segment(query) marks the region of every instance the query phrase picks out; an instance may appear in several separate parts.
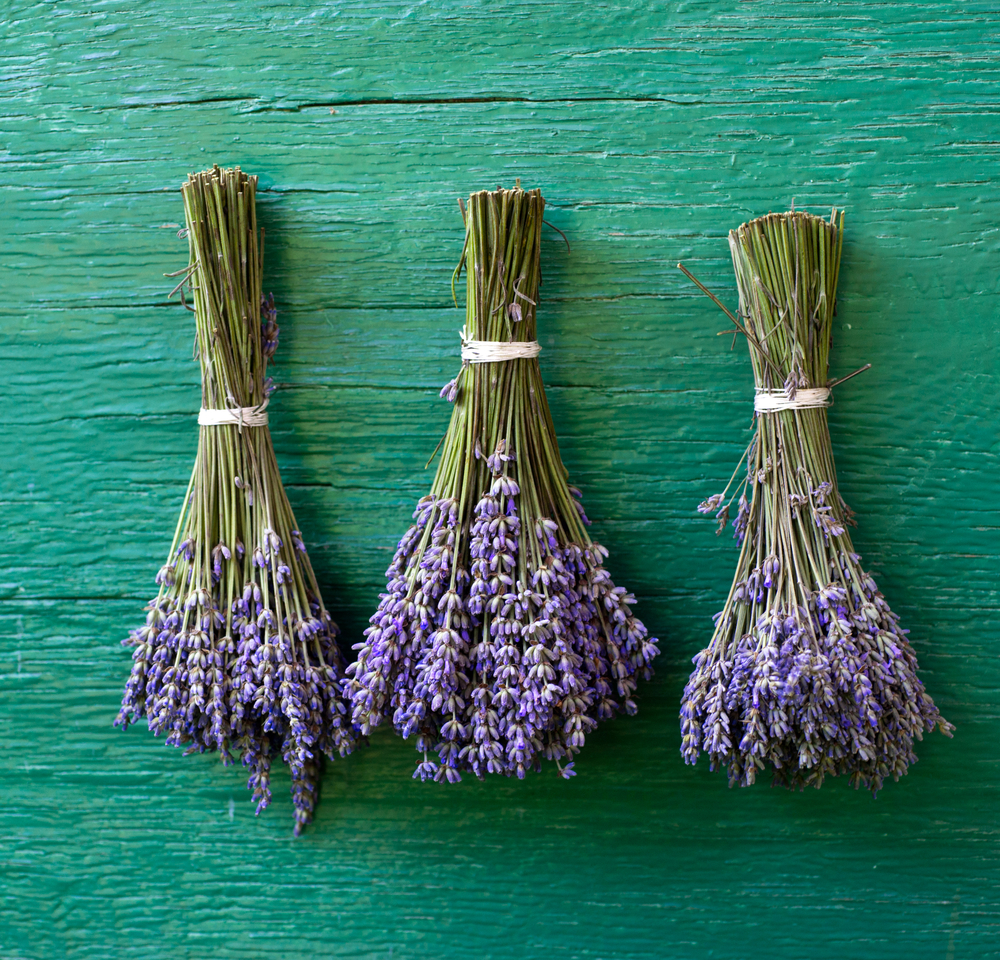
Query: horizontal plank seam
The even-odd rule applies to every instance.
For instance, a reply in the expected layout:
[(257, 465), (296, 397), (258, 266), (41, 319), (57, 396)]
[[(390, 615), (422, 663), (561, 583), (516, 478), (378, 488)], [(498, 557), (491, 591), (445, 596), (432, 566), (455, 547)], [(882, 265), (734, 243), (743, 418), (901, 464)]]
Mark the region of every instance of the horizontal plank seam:
[[(442, 96), (416, 97), (349, 98), (324, 101), (308, 101), (284, 104), (249, 95), (237, 96), (133, 102), (86, 108), (88, 112), (98, 113), (171, 107), (181, 107), (220, 103), (246, 103), (255, 105), (252, 112), (298, 112), (302, 110), (355, 106), (412, 105), (458, 105), (522, 103), (527, 104), (619, 103), (664, 103), (681, 106), (705, 106), (711, 101), (701, 99), (683, 100), (657, 95), (532, 97), (511, 95), (500, 95), (453, 97)], [(67, 102), (66, 106), (79, 106)]]

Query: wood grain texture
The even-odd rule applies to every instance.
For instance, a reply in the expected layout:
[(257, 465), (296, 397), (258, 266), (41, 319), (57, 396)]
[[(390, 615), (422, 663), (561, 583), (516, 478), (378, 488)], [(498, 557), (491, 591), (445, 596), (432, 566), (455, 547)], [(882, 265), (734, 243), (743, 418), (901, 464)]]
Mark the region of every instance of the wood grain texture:
[[(297, 958), (602, 959), (1000, 958), (1000, 703), (997, 470), (1000, 445), (998, 275), (1000, 16), (991, 3), (571, 3), (149, 2), (11, 2), (0, 13), (0, 417), (7, 437), (0, 487), (6, 519), (0, 554), (0, 958)], [(218, 161), (260, 174), (268, 288), (274, 289), (282, 326), (272, 423), (280, 465), (330, 605), (352, 643), (377, 602), (383, 568), (430, 476), (423, 468), (450, 415), (436, 391), (456, 370), (462, 312), (451, 306), (449, 280), (463, 241), (455, 197), (517, 177), (546, 194), (549, 219), (571, 238), (571, 254), (554, 231), (545, 238), (539, 326), (544, 374), (566, 464), (582, 490), (615, 579), (638, 593), (638, 613), (664, 642), (656, 679), (642, 690), (639, 716), (607, 725), (588, 741), (576, 779), (425, 785), (411, 782), (412, 748), (381, 731), (368, 750), (327, 768), (316, 826), (296, 842), (283, 779), (271, 811), (254, 819), (241, 772), (164, 748), (143, 729), (111, 729), (129, 658), (117, 642), (137, 621), (171, 534), (195, 450), (198, 385), (190, 319), (167, 296), (166, 273), (185, 265), (178, 186), (187, 173)], [(690, 658), (707, 639), (735, 563), (735, 546), (693, 510), (727, 478), (748, 437), (751, 377), (746, 354), (715, 335), (726, 323), (673, 267), (681, 258), (729, 304), (736, 296), (725, 231), (794, 199), (797, 207), (848, 210), (833, 372), (874, 368), (840, 389), (829, 417), (844, 495), (861, 518), (855, 542), (911, 634), (929, 688), (958, 734), (925, 740), (912, 773), (874, 800), (834, 781), (817, 793), (727, 789), (724, 775), (681, 764), (676, 709)]]

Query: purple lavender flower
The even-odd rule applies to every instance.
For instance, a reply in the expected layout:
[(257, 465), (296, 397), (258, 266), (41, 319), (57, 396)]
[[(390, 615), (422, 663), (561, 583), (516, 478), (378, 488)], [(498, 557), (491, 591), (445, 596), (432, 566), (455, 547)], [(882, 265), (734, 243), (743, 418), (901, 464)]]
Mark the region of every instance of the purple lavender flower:
[(719, 493), (709, 497), (698, 505), (697, 512), (704, 514), (714, 513), (719, 509), (723, 502), (725, 497), (725, 493)]
[(262, 339), (262, 352), (265, 359), (273, 356), (277, 349), (280, 329), (277, 323), (277, 312), (274, 305), (273, 295), (261, 299)]
[(456, 377), (444, 385), (439, 394), (440, 397), (445, 399), (450, 403), (454, 403), (458, 395), (458, 378)]
[(741, 493), (736, 517), (733, 521), (734, 533), (734, 538), (738, 543), (742, 543), (745, 537), (749, 520), (749, 505), (745, 493)]

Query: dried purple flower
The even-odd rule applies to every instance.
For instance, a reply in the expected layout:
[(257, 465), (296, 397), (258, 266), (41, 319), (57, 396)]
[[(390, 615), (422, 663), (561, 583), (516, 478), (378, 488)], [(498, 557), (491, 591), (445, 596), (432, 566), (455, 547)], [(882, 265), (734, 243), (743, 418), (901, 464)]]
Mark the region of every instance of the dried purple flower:
[(444, 385), (439, 394), (440, 397), (451, 403), (454, 403), (458, 394), (458, 378), (456, 377)]
[(699, 513), (706, 514), (715, 513), (723, 503), (725, 497), (725, 493), (719, 493), (709, 497), (698, 505), (697, 510)]

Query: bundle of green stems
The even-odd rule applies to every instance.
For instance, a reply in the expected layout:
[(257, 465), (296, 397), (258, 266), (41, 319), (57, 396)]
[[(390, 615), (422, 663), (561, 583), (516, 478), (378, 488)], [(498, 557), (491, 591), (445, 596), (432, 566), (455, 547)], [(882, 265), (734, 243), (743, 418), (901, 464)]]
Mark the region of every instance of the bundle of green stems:
[(734, 528), (740, 551), (733, 583), (709, 646), (698, 654), (682, 703), (683, 755), (692, 764), (704, 750), (713, 766), (727, 766), (731, 783), (752, 784), (758, 772), (770, 766), (778, 782), (791, 786), (820, 785), (826, 775), (847, 774), (855, 785), (878, 791), (886, 777), (899, 778), (915, 760), (913, 741), (935, 727), (951, 732), (918, 677), (916, 657), (895, 615), (855, 553), (847, 529), (854, 517), (839, 493), (827, 420), (829, 381), (829, 353), (843, 238), (843, 215), (834, 211), (829, 221), (804, 213), (771, 214), (745, 224), (729, 235), (740, 300), (737, 316), (725, 311), (748, 342), (756, 387), (756, 430), (746, 455), (746, 468), (737, 483), (738, 468), (726, 490), (703, 501), (698, 510), (716, 515), (721, 532), (738, 495)]
[(602, 564), (607, 552), (587, 536), (587, 519), (562, 461), (537, 359), (536, 327), (544, 201), (539, 191), (516, 189), (473, 193), (464, 214), (467, 297), (462, 370), (441, 392), (455, 405), (431, 493), (423, 498), (387, 572), (388, 585), (348, 674), (354, 721), (364, 734), (388, 715), (402, 737), (415, 736), (420, 760), (414, 776), (457, 781), (463, 772), (523, 776), (547, 757), (568, 777), (574, 773), (573, 759), (599, 720), (636, 709), (633, 697), (638, 676), (648, 676), (657, 648), (629, 607), (635, 600), (611, 581)]
[(118, 722), (124, 726), (145, 715), (152, 731), (191, 752), (218, 751), (227, 764), (235, 751), (252, 771), (249, 784), (260, 811), (270, 802), (270, 767), (279, 755), (291, 770), (297, 834), (312, 817), (318, 791), (321, 757), (348, 754), (355, 742), (342, 694), (342, 659), (336, 643), (337, 627), (326, 609), (299, 529), (282, 485), (265, 413), (273, 387), (266, 368), (277, 347), (278, 329), (273, 301), (262, 299), (262, 234), (256, 223), (256, 179), (238, 169), (214, 169), (190, 176), (182, 188), (191, 261), (182, 280), (193, 293), (197, 354), (201, 364), (202, 404), (196, 460), (166, 564), (158, 572), (159, 593), (148, 605), (145, 625), (133, 631), (125, 643), (136, 648)]

